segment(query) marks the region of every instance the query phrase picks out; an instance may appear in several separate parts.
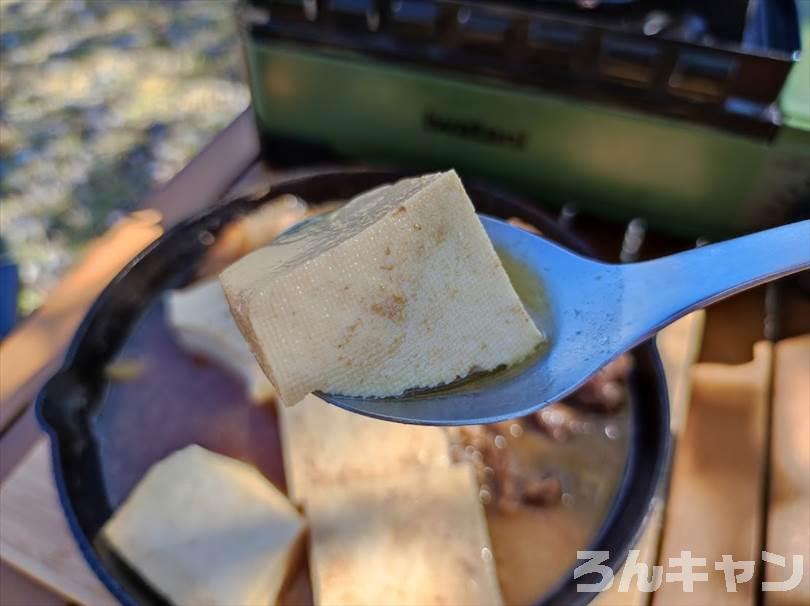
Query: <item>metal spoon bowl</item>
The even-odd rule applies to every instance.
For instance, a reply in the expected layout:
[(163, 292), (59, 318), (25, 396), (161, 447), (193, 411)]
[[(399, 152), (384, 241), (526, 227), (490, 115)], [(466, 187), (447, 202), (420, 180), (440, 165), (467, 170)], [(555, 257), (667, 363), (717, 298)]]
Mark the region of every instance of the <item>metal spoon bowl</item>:
[(547, 305), (532, 301), (526, 306), (536, 323), (551, 339), (548, 348), (516, 367), (480, 376), (438, 389), (418, 392), (394, 398), (371, 399), (319, 393), (318, 397), (347, 410), (383, 420), (422, 425), (465, 425), (491, 423), (526, 415), (573, 392), (608, 362), (651, 337), (662, 328), (690, 312), (754, 286), (810, 268), (810, 221), (803, 221), (650, 261), (623, 265), (601, 263), (577, 255), (535, 235), (488, 216), (479, 217), (506, 267), (517, 267), (530, 280), (521, 279), (516, 285), (517, 291), (542, 288)]

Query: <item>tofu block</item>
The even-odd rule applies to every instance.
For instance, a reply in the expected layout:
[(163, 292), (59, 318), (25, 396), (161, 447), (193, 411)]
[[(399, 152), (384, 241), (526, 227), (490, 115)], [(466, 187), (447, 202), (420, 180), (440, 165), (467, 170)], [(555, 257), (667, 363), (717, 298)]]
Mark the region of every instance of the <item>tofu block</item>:
[(208, 276), (220, 272), (226, 267), (249, 252), (268, 244), (281, 233), (299, 221), (303, 220), (311, 211), (307, 209), (307, 205), (297, 197), (290, 195), (282, 195), (267, 202), (252, 212), (232, 222), (223, 228), (201, 262), (198, 276)]
[(295, 196), (289, 194), (280, 196), (244, 217), (240, 223), (244, 234), (243, 252), (246, 253), (269, 244), (280, 234), (305, 218), (308, 212), (307, 205), (301, 200)]
[(168, 324), (178, 342), (186, 351), (213, 361), (242, 381), (253, 401), (259, 403), (273, 399), (276, 391), (258, 364), (247, 343), (237, 327), (231, 314), (220, 284), (216, 277), (180, 290), (169, 291), (165, 299)]
[(368, 397), (396, 396), (411, 388), (428, 388), (455, 381), (475, 371), (485, 371), (518, 362), (536, 350), (543, 340), (518, 297), (455, 171), (407, 179), (364, 193), (328, 215), (315, 216), (279, 237), (273, 244), (249, 254), (219, 275), (235, 319), (283, 402), (291, 406), (313, 391)]
[(175, 604), (185, 606), (274, 605), (288, 571), (296, 564), (304, 523), (297, 511), (277, 489), (250, 465), (213, 453), (195, 445), (180, 450), (153, 466), (105, 526), (103, 532), (120, 556), (141, 573), (158, 591)]
[(282, 448), (288, 492), (292, 501), (304, 504), (310, 495), (326, 483), (336, 482), (340, 485), (350, 480), (397, 475), (412, 469), (431, 467), (446, 467), (450, 464), (448, 439), (445, 431), (437, 427), (407, 425), (382, 421), (349, 412), (327, 403), (310, 394), (296, 406), (279, 409)]
[(306, 507), (310, 528), (310, 568), (315, 604), (325, 606), (391, 606), (470, 605), (495, 606), (502, 603), (483, 509), (478, 497), (478, 488), (471, 468), (464, 464), (393, 474), (380, 478), (325, 485), (309, 500)]

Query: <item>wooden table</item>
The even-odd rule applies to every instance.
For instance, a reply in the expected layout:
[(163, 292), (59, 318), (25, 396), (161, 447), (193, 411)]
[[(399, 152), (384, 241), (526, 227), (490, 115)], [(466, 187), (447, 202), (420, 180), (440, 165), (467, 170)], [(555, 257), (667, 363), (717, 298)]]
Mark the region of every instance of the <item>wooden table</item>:
[[(670, 386), (676, 447), (671, 483), (652, 517), (640, 546), (643, 561), (665, 564), (685, 548), (712, 560), (726, 552), (738, 559), (758, 559), (760, 551), (803, 553), (806, 567), (810, 560), (810, 426), (810, 303), (787, 290), (779, 302), (769, 298), (770, 309), (782, 309), (782, 336), (803, 335), (774, 343), (764, 339), (765, 289), (758, 289), (712, 307), (705, 316), (700, 312), (681, 321), (658, 337)], [(212, 203), (228, 192), (241, 194), (258, 185), (264, 187), (278, 174), (257, 163), (258, 146), (251, 114), (245, 113), (224, 131), (163, 189), (147, 199), (143, 208), (94, 242), (41, 308), (0, 345), (0, 605), (5, 606), (46, 606), (71, 602), (94, 606), (115, 603), (80, 558), (67, 530), (50, 475), (48, 447), (34, 417), (31, 401), (44, 381), (60, 364), (67, 343), (92, 300), (123, 264), (175, 222)], [(675, 584), (665, 584), (656, 594), (611, 591), (599, 597), (600, 604), (753, 604), (761, 600), (754, 581), (742, 586), (736, 593), (725, 593), (721, 574), (711, 571), (709, 582), (697, 585), (694, 593), (685, 593)], [(803, 583), (794, 592), (764, 594), (762, 602), (777, 605), (810, 603), (810, 574), (805, 571)], [(767, 580), (780, 580), (779, 571), (770, 567), (763, 573)]]

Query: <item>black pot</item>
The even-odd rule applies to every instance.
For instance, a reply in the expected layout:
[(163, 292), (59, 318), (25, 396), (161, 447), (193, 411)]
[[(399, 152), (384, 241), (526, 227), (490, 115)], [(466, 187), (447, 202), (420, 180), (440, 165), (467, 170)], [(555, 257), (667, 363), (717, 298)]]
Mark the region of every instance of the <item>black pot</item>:
[[(212, 370), (207, 385), (183, 385), (182, 369), (152, 385), (148, 368), (142, 384), (116, 385), (108, 382), (104, 370), (121, 352), (136, 351), (147, 341), (141, 334), (160, 318), (161, 292), (183, 286), (192, 279), (214, 235), (228, 223), (283, 193), (296, 195), (312, 204), (349, 197), (375, 186), (401, 178), (405, 174), (388, 171), (344, 171), (319, 174), (279, 183), (261, 197), (237, 199), (207, 210), (175, 226), (128, 264), (101, 294), (81, 324), (69, 348), (63, 367), (43, 388), (36, 403), (39, 419), (51, 438), (55, 480), (69, 526), (87, 562), (109, 591), (125, 605), (159, 605), (167, 602), (114, 553), (99, 532), (117, 506), (151, 463), (189, 442), (216, 442), (216, 449), (255, 462), (267, 475), (283, 484), (278, 450), (255, 452), (257, 445), (243, 436), (238, 439), (226, 436), (229, 422), (242, 431), (273, 423), (256, 407), (241, 407), (247, 416), (235, 419), (222, 409), (206, 410), (171, 421), (173, 399), (165, 400), (165, 393), (180, 394), (195, 388), (200, 400), (218, 390), (238, 399), (239, 387)], [(588, 549), (609, 552), (608, 566), (617, 571), (643, 528), (653, 499), (668, 468), (670, 449), (669, 410), (665, 380), (654, 342), (648, 342), (634, 349), (635, 367), (629, 379), (632, 413), (630, 448), (623, 479), (606, 520)], [(547, 237), (582, 254), (593, 254), (586, 244), (565, 230), (531, 202), (467, 180), (467, 190), (479, 212), (506, 218), (516, 216), (538, 227)], [(541, 600), (544, 605), (585, 604), (596, 594), (576, 592), (576, 584), (599, 580), (585, 577), (575, 580), (571, 574)], [(155, 345), (161, 352), (174, 347), (169, 339)]]

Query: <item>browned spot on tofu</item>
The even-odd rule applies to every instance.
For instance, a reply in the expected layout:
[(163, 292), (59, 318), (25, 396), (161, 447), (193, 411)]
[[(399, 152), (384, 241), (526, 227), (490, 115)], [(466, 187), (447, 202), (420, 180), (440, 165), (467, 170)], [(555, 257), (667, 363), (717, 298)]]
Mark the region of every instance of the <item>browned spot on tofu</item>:
[(392, 264), (386, 264), (379, 266), (379, 268), (384, 271), (391, 271), (393, 270), (395, 266)]
[(347, 346), (356, 333), (358, 329), (362, 323), (362, 319), (358, 319), (347, 327), (345, 332), (341, 340), (337, 345), (338, 348), (341, 349), (345, 346)]
[(388, 347), (387, 354), (389, 356), (393, 356), (398, 352), (401, 347), (404, 340), (404, 336), (400, 335), (394, 339)]
[(391, 250), (389, 246), (388, 245), (385, 249), (385, 255), (389, 255), (391, 254)]
[(371, 311), (375, 314), (388, 319), (394, 322), (402, 322), (405, 317), (405, 310), (406, 298), (399, 294), (394, 294), (386, 297), (382, 301), (371, 305)]
[(439, 226), (435, 234), (435, 243), (438, 245), (442, 244), (446, 239), (447, 235), (447, 231), (445, 226)]
[(394, 217), (395, 216), (403, 214), (407, 212), (407, 208), (403, 205), (400, 205), (393, 213)]

